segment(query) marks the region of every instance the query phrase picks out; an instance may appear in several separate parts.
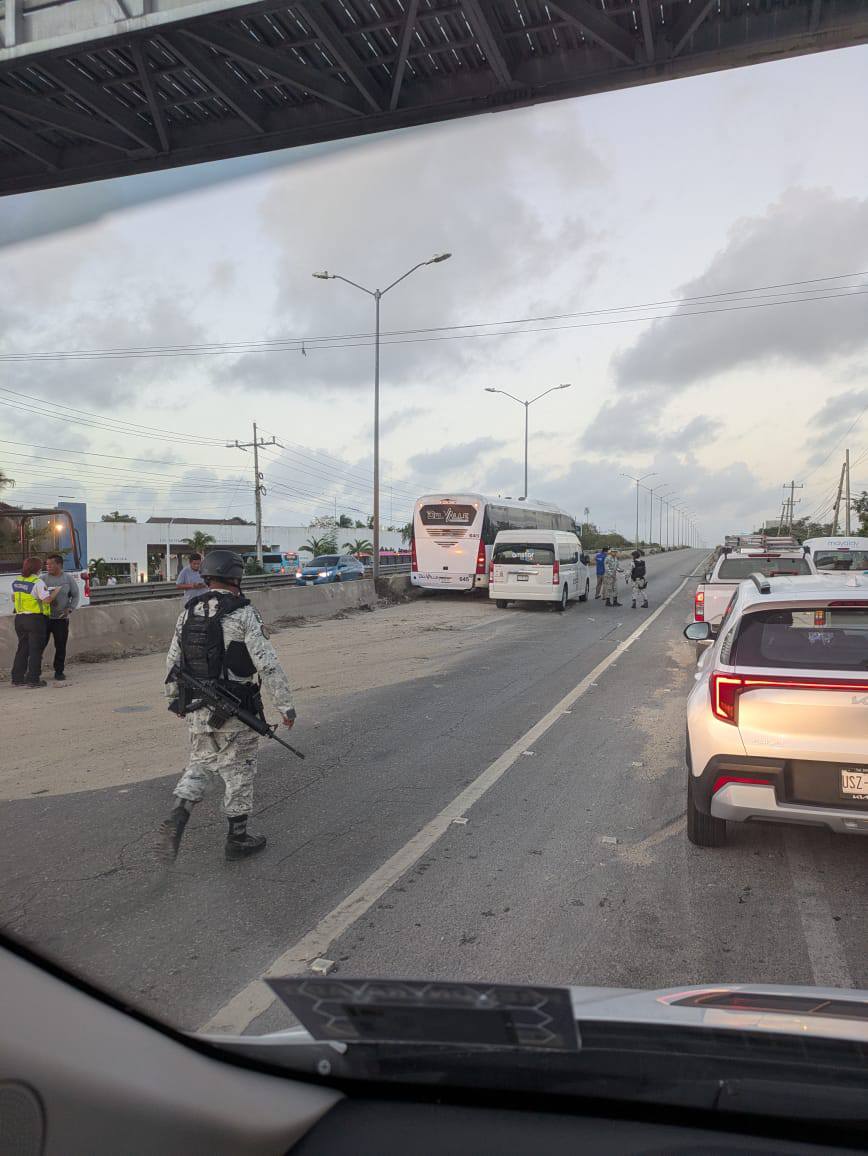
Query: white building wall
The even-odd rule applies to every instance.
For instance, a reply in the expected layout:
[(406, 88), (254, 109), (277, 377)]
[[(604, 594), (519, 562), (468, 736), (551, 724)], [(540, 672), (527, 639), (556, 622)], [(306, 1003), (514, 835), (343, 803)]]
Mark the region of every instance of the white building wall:
[[(130, 566), (130, 581), (145, 581), (147, 576), (148, 546), (155, 547), (164, 559), (167, 539), (170, 533), (172, 557), (171, 578), (177, 575), (177, 556), (188, 553), (183, 541), (200, 531), (215, 537), (215, 546), (232, 547), (252, 547), (255, 540), (255, 527), (242, 525), (220, 525), (180, 522), (169, 525), (160, 523), (88, 522), (88, 548), (90, 559), (102, 558), (109, 564)], [(303, 543), (312, 537), (323, 537), (324, 530), (309, 527), (263, 526), (263, 547), (268, 552), (297, 552)], [(371, 531), (347, 528), (336, 531), (338, 548), (358, 538), (371, 538)], [(381, 530), (381, 547), (400, 550), (402, 544), (400, 534)]]

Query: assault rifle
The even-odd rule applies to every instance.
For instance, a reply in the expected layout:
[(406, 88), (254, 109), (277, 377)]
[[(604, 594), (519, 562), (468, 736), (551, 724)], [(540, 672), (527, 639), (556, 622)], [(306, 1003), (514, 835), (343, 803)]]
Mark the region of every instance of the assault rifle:
[[(299, 758), (304, 759), (304, 754), (276, 734), (277, 726), (270, 726), (265, 719), (245, 707), (242, 698), (226, 688), (224, 684), (212, 684), (204, 682), (176, 666), (172, 669), (167, 680), (177, 682), (195, 692), (196, 698), (202, 700), (201, 704), (213, 708), (212, 723), (218, 730), (229, 718), (234, 718), (261, 736), (274, 740)], [(168, 706), (171, 711), (182, 716), (190, 709), (189, 704), (183, 711), (177, 699)]]

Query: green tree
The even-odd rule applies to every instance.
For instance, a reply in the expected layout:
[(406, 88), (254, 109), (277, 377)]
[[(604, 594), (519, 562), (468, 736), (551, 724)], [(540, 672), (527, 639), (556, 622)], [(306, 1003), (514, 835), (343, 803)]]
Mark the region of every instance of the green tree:
[(343, 549), (355, 556), (362, 554), (369, 554), (373, 551), (373, 546), (369, 539), (362, 538), (358, 538), (353, 541), (348, 541), (343, 544)]
[(9, 477), (4, 471), (0, 470), (0, 489), (15, 487), (15, 480)]
[(852, 511), (856, 513), (860, 523), (858, 531), (860, 535), (868, 536), (868, 491), (863, 491), (859, 497), (851, 500)]
[(318, 537), (312, 536), (298, 549), (316, 556), (323, 554), (335, 553), (337, 550), (337, 545), (334, 537)]
[(337, 528), (346, 529), (354, 528), (354, 524), (353, 520), (349, 515), (342, 513), (339, 518), (337, 524)]
[(200, 531), (196, 531), (192, 537), (183, 539), (184, 543), (189, 546), (192, 552), (205, 553), (210, 546), (214, 545), (216, 540), (213, 535)]
[(367, 529), (366, 523), (360, 520), (356, 519), (354, 524), (354, 528), (359, 529)]
[(248, 576), (256, 576), (264, 574), (264, 567), (260, 565), (255, 555), (247, 558), (244, 565), (244, 573)]
[(101, 516), (101, 521), (108, 523), (137, 523), (136, 517), (128, 514), (123, 514), (117, 510)]
[(105, 584), (107, 578), (109, 574), (108, 564), (102, 556), (89, 561), (89, 571), (91, 575), (96, 577), (101, 584)]
[(402, 526), (400, 529), (402, 543), (409, 543), (413, 537), (413, 524), (412, 521)]

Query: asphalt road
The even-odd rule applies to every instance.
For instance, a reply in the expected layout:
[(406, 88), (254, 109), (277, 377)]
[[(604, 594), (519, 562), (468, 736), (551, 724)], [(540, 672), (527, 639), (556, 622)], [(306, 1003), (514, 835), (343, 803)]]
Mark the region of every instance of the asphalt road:
[[(646, 987), (707, 981), (848, 982), (868, 988), (868, 939), (864, 917), (868, 840), (761, 826), (736, 827), (727, 849), (710, 851), (690, 847), (684, 835), (683, 701), (692, 677), (693, 649), (679, 636), (693, 594), (690, 582), (627, 649), (619, 647), (703, 559), (696, 550), (650, 560), (651, 611), (607, 610), (599, 602), (575, 606), (564, 616), (539, 608), (481, 611), (472, 647), (448, 673), (336, 698), (319, 707), (315, 728), (301, 720), (295, 733), (309, 755), (303, 764), (273, 749), (263, 750), (254, 827), (270, 837), (267, 852), (251, 861), (226, 865), (222, 859), (223, 822), (213, 800), (196, 809), (178, 863), (168, 873), (155, 868), (150, 849), (153, 830), (166, 812), (175, 774), (111, 789), (4, 802), (0, 924), (178, 1026), (263, 1031), (288, 1022), (256, 981), (277, 958), (311, 948), (335, 961), (340, 974), (560, 982)], [(445, 807), (481, 783), (489, 788), (475, 801), (432, 831)], [(525, 736), (585, 679), (578, 697), (558, 707), (541, 735)], [(589, 683), (586, 676), (618, 649), (617, 659)]]

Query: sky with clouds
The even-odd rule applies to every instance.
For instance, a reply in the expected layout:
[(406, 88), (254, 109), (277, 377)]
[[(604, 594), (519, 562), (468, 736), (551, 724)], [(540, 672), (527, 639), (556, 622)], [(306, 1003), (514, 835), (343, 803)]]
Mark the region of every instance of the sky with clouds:
[[(8, 290), (0, 298), (0, 469), (17, 480), (12, 499), (23, 503), (84, 496), (93, 517), (116, 507), (138, 515), (252, 516), (252, 457), (224, 443), (250, 440), (253, 421), (283, 445), (263, 452), (266, 522), (295, 524), (338, 509), (363, 517), (371, 510), (373, 301), (348, 285), (310, 276), (323, 268), (373, 287), (386, 285), (418, 261), (447, 250), (453, 258), (418, 271), (382, 299), (382, 468), (384, 520), (402, 523), (416, 495), (437, 490), (521, 493), (523, 411), (489, 386), (526, 398), (569, 381), (530, 410), (530, 494), (631, 534), (635, 512), (633, 484), (620, 474), (649, 474), (694, 511), (706, 542), (777, 514), (786, 480), (805, 481), (800, 512), (822, 512), (831, 502), (845, 443), (853, 450), (855, 487), (868, 484), (868, 294), (868, 225), (868, 152), (860, 146), (868, 84), (868, 48), (853, 49), (324, 146), (0, 200), (0, 278)], [(190, 350), (189, 346), (304, 338), (306, 345), (264, 352)], [(102, 350), (100, 357), (44, 356)]]

